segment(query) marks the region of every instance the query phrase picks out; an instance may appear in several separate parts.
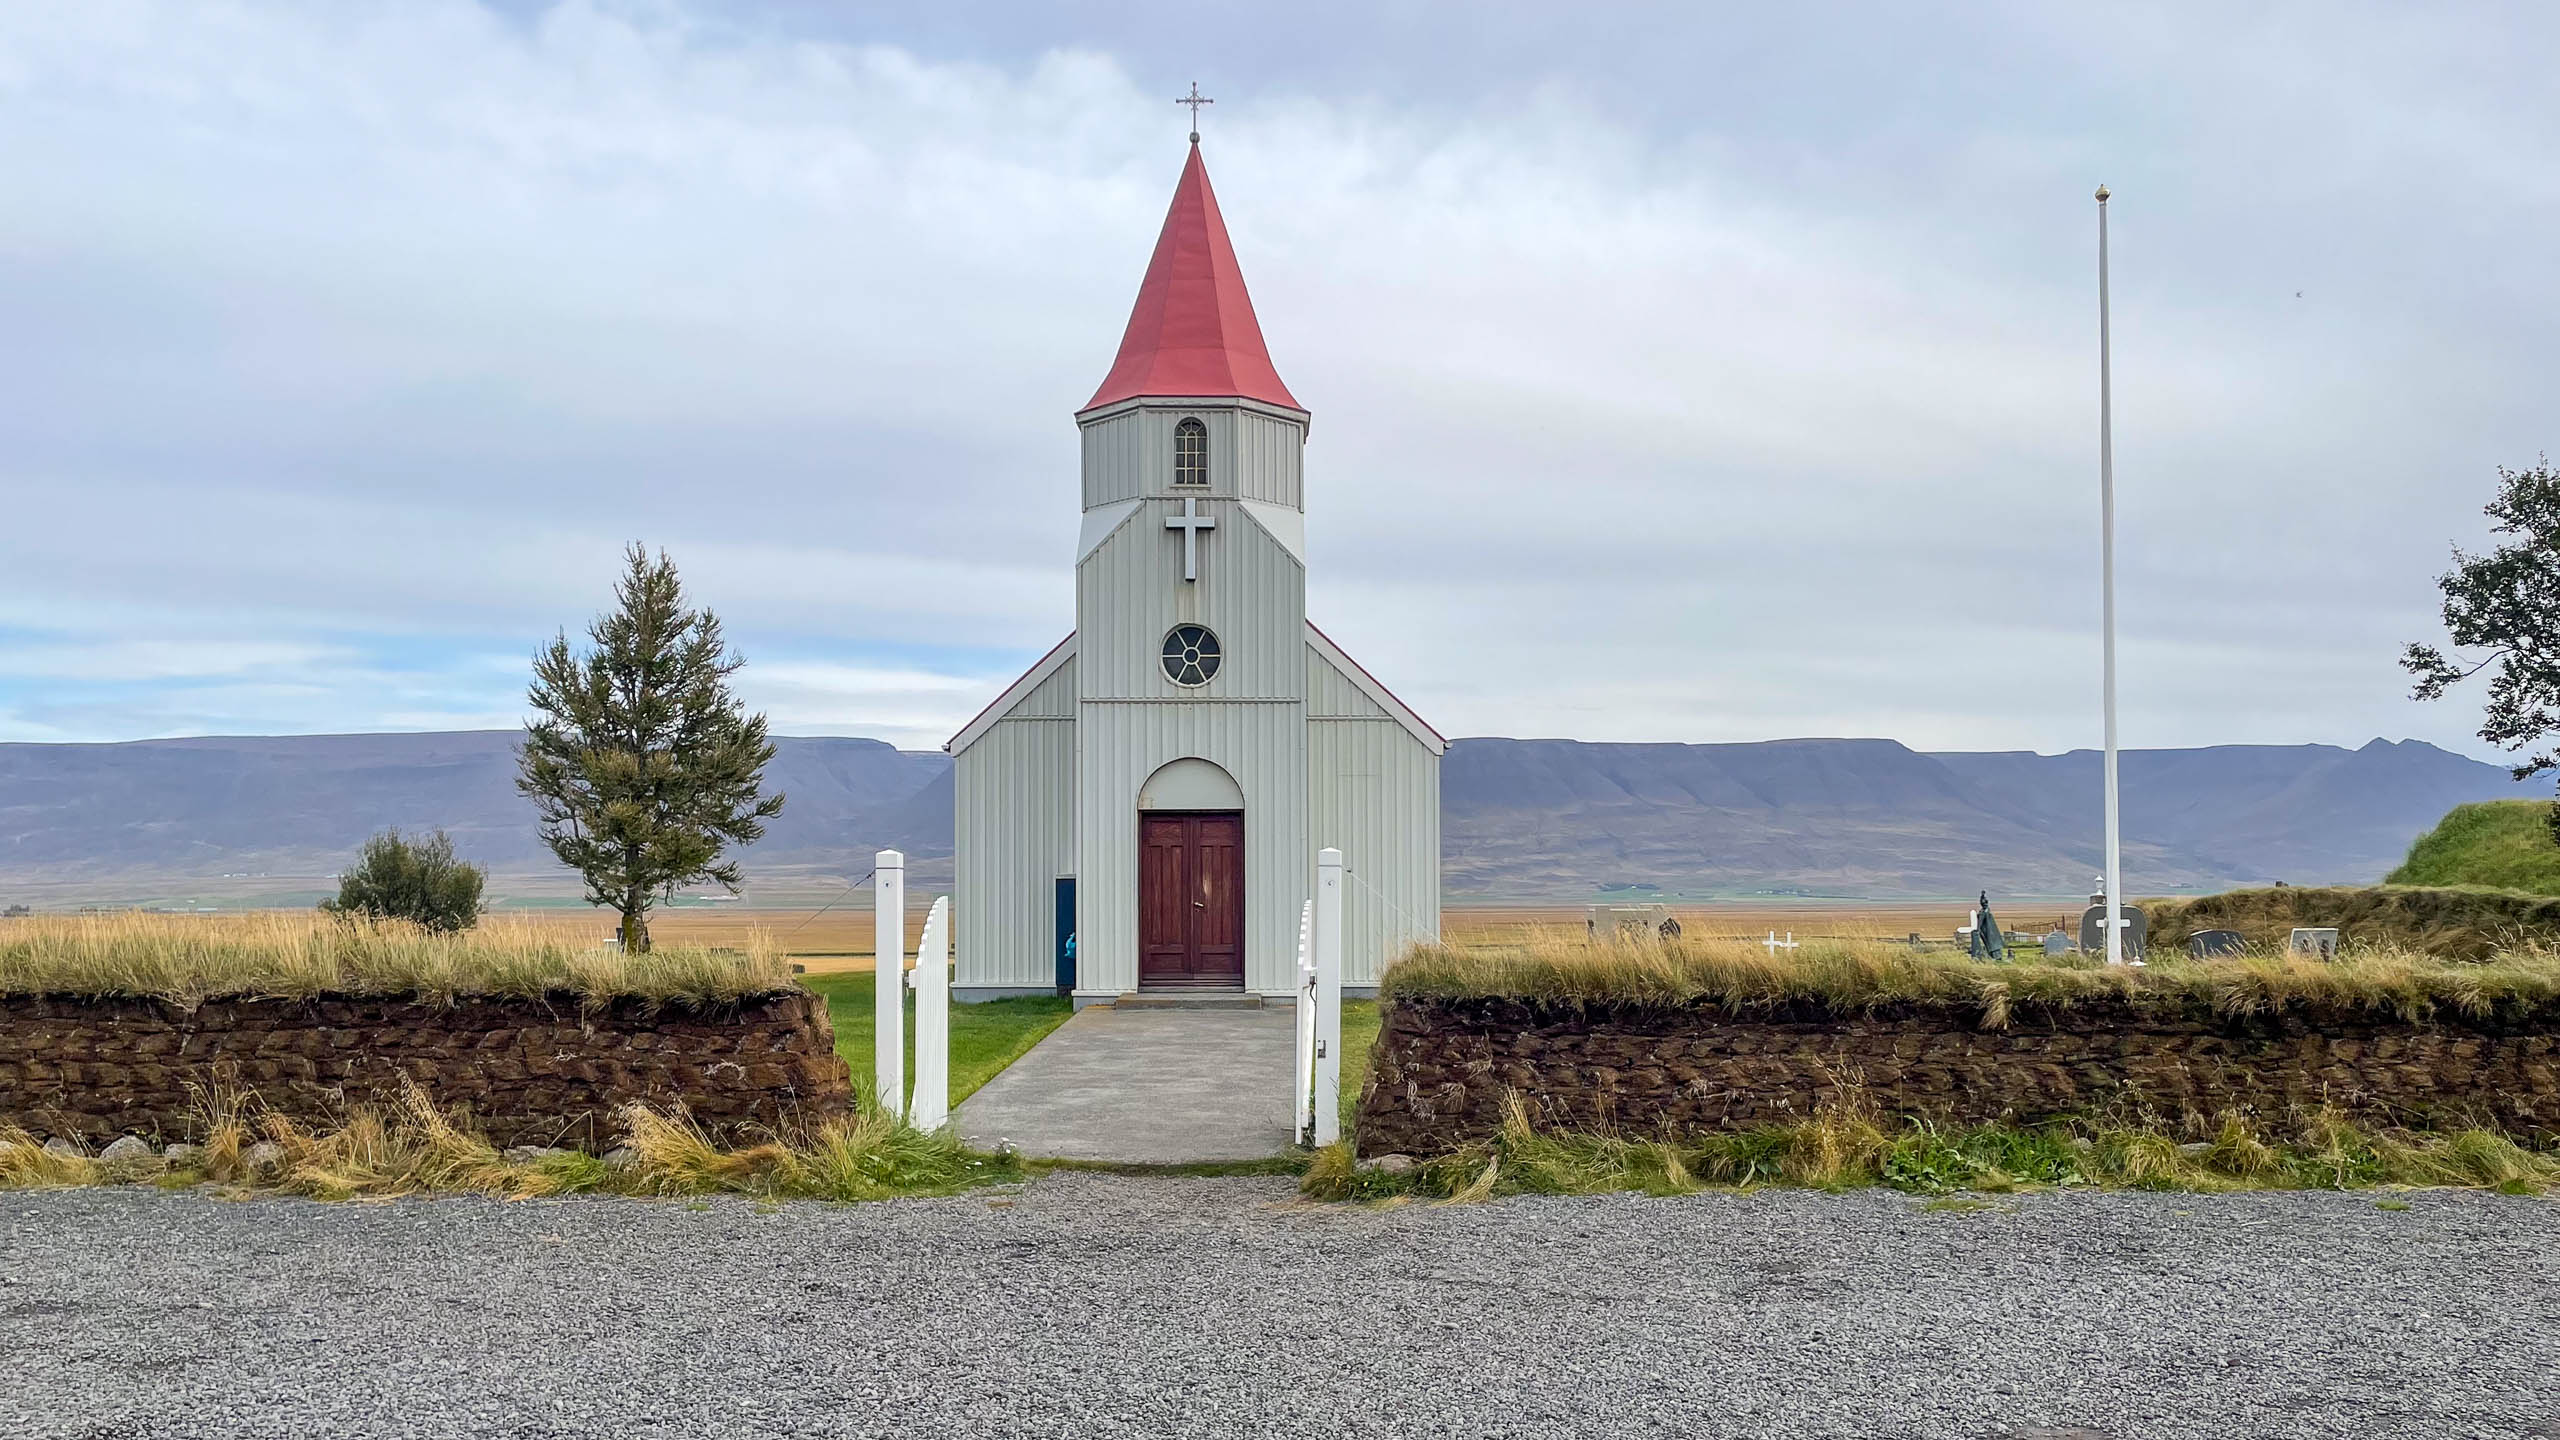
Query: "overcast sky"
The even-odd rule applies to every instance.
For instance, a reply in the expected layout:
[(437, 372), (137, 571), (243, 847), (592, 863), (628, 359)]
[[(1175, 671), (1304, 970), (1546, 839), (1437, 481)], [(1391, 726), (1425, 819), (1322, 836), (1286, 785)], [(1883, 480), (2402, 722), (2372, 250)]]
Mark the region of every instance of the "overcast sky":
[(1278, 369), (1315, 417), (1307, 455), (1311, 615), (1445, 733), (1689, 741), (1884, 735), (1925, 748), (2080, 748), (2099, 739), (2094, 185), (2113, 187), (2123, 733), (2128, 746), (2422, 737), (2478, 754), (2476, 701), (2409, 702), (2397, 648), (2437, 634), (2434, 582), (2455, 542), (2479, 546), (2494, 472), (2552, 446), (2560, 125), (2545, 66), (2560, 32), (2540, 7), (1983, 5), (1954, 20), (1905, 6), (1183, 5), (243, 4), (89, 1), (0, 7), (0, 477), (0, 740), (511, 726), (535, 646), (601, 606), (625, 541), (664, 545), (752, 662), (740, 685), (779, 729), (937, 745), (1071, 626), (1078, 450), (1071, 415), (1107, 369), (1183, 155), (1184, 85), (1203, 86), (1207, 158)]

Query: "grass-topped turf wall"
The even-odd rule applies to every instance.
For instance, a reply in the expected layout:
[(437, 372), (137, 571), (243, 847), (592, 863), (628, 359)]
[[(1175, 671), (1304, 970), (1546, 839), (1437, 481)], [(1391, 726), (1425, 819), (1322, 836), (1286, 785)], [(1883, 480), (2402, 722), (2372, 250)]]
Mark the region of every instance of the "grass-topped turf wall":
[(2238, 931), (2254, 949), (2281, 951), (2294, 927), (2337, 927), (2343, 944), (2353, 948), (2385, 947), (2453, 961), (2480, 962), (2498, 955), (2541, 947), (2560, 948), (2560, 896), (2471, 886), (2417, 886), (2388, 884), (2368, 887), (2271, 887), (2234, 890), (2206, 896), (2142, 902), (2149, 921), (2150, 951), (2154, 956), (2179, 956), (2193, 933), (2219, 929)]
[(1562, 938), (1502, 949), (1416, 948), (1383, 977), (1383, 1022), (1354, 1122), (1359, 1153), (1441, 1154), (1494, 1142), (1514, 1114), (1537, 1131), (1651, 1140), (1782, 1127), (1850, 1106), (1890, 1123), (2031, 1125), (2089, 1116), (2198, 1135), (2227, 1114), (2287, 1127), (2317, 1116), (2384, 1128), (2487, 1124), (2525, 1138), (2560, 1130), (2560, 955), (2536, 949), (2465, 964), (2398, 950), (2363, 949), (2332, 962), (2274, 954), (2135, 967), (1983, 963), (1876, 942), (1814, 942), (1788, 956), (1743, 943), (1704, 941), (1657, 946), (1590, 945)]
[(850, 1115), (855, 1097), (822, 1001), (794, 984), (787, 961), (761, 942), (737, 949), (671, 947), (640, 956), (586, 949), (530, 926), (489, 925), (458, 935), (309, 915), (174, 917), (132, 914), (0, 920), (0, 1123), (34, 1135), (96, 1142), (126, 1133), (181, 1140), (216, 1096), (236, 1096), (292, 1123), (328, 1125), (356, 1109), (406, 1103), (415, 1092), (462, 1111), (497, 1143), (605, 1147), (618, 1137), (618, 1116), (635, 1104), (681, 1113), (715, 1138), (825, 1123)]
[(2386, 877), (2386, 884), (2411, 886), (2472, 886), (2560, 896), (2560, 843), (2555, 843), (2550, 827), (2552, 804), (2548, 801), (2511, 800), (2467, 804), (2456, 807), (2415, 843), (2403, 864)]
[[(942, 1193), (1025, 1175), (1018, 1158), (970, 1153), (950, 1130), (924, 1135), (868, 1102), (874, 1022), (870, 973), (795, 980), (786, 957), (760, 938), (733, 949), (675, 945), (635, 957), (564, 942), (557, 931), (494, 920), (458, 937), (302, 915), (183, 917), (131, 915), (0, 919), (0, 1189), (128, 1182), (340, 1198), (452, 1191), (499, 1195), (736, 1193), (845, 1200)], [(965, 1096), (1066, 1017), (1068, 1002), (1034, 999), (954, 1009), (953, 1097)]]

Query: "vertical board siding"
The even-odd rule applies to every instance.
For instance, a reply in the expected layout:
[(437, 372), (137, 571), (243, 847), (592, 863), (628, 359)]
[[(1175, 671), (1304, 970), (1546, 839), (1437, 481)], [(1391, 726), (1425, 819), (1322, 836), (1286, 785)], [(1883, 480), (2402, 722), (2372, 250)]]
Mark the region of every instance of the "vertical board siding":
[(1138, 497), (1141, 493), (1145, 411), (1133, 411), (1083, 425), (1083, 505), (1084, 509)]
[(1305, 828), (1306, 748), (1302, 703), (1212, 704), (1088, 701), (1083, 704), (1078, 762), (1079, 924), (1079, 989), (1091, 993), (1117, 993), (1137, 989), (1137, 797), (1148, 776), (1177, 758), (1198, 757), (1225, 768), (1245, 794), (1245, 989), (1262, 993), (1294, 994), (1298, 911), (1312, 889), (1312, 853)]
[(1234, 414), (1235, 492), (1239, 497), (1303, 509), (1301, 469), (1305, 431), (1298, 424), (1249, 411)]
[(1076, 730), (1073, 702), (1076, 664), (1072, 659), (955, 760), (954, 984), (962, 986), (1041, 987), (1054, 983), (1055, 879), (1075, 874)]
[[(955, 827), (959, 846), (960, 984), (1041, 985), (1053, 976), (1052, 883), (1062, 873), (1078, 876), (1079, 991), (1112, 994), (1138, 987), (1138, 792), (1159, 767), (1194, 756), (1225, 768), (1244, 792), (1244, 985), (1252, 992), (1294, 994), (1298, 911), (1311, 890), (1316, 845), (1341, 845), (1359, 879), (1346, 899), (1348, 981), (1372, 984), (1388, 945), (1438, 928), (1437, 759), (1308, 647), (1304, 626), (1304, 566), (1235, 504), (1240, 497), (1302, 509), (1303, 424), (1232, 404), (1146, 404), (1082, 426), (1084, 507), (1140, 499), (1140, 511), (1078, 564), (1076, 658), (958, 758)], [(1201, 539), (1201, 582), (1179, 581), (1180, 534), (1163, 527), (1181, 501), (1171, 495), (1172, 428), (1187, 416), (1209, 428), (1211, 479), (1201, 502), (1218, 526)], [(1204, 623), (1219, 635), (1225, 653), (1218, 677), (1193, 691), (1172, 684), (1158, 661), (1163, 635), (1178, 623)], [(1309, 725), (1310, 683), (1321, 688), (1321, 725)], [(1320, 810), (1328, 836), (1311, 836), (1310, 805)]]
[[(1300, 701), (1304, 692), (1304, 570), (1293, 555), (1231, 500), (1203, 499), (1200, 509), (1216, 518), (1216, 528), (1200, 537), (1200, 582), (1180, 581), (1181, 532), (1164, 528), (1165, 517), (1180, 512), (1179, 502), (1158, 498), (1144, 501), (1135, 516), (1085, 558), (1077, 572), (1079, 685), (1082, 699), (1148, 699), (1188, 702), (1225, 699)], [(1218, 675), (1206, 686), (1186, 690), (1166, 677), (1161, 666), (1162, 637), (1178, 623), (1204, 623), (1219, 637), (1225, 655)]]
[(1071, 658), (1020, 700), (1003, 719), (1074, 719), (1078, 694), (1075, 659)]
[(1341, 849), (1353, 880), (1344, 887), (1344, 982), (1351, 985), (1374, 985), (1385, 965), (1412, 943), (1440, 937), (1439, 759), (1394, 720), (1309, 720), (1310, 850), (1331, 846)]
[(1373, 985), (1384, 967), (1411, 942), (1438, 939), (1440, 922), (1440, 760), (1310, 642), (1307, 646), (1311, 849), (1339, 847), (1354, 881), (1346, 885), (1344, 975), (1346, 984)]
[(1394, 718), (1349, 677), (1338, 670), (1310, 643), (1307, 654), (1308, 682), (1307, 703), (1310, 718), (1374, 720), (1392, 722)]
[(1301, 472), (1305, 431), (1297, 423), (1233, 406), (1209, 405), (1147, 405), (1082, 425), (1083, 505), (1086, 509), (1123, 500), (1172, 493), (1173, 428), (1184, 418), (1201, 419), (1209, 434), (1210, 483), (1204, 493), (1219, 498), (1245, 498), (1303, 508)]

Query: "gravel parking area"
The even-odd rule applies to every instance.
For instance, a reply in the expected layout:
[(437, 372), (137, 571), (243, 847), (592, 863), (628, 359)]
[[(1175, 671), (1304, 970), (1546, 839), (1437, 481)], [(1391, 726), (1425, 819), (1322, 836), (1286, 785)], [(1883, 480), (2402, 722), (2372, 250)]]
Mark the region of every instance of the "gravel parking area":
[(1015, 1191), (856, 1207), (595, 1199), (514, 1204), (449, 1199), (345, 1206), (125, 1190), (0, 1195), (0, 1435), (31, 1436), (1609, 1435), (1919, 1437), (2560, 1436), (2560, 1201), (2419, 1194), (2400, 1212), (2367, 1195), (2045, 1195), (1952, 1212), (1889, 1193), (1554, 1199), (1384, 1211), (1302, 1206), (1282, 1180), (1171, 1181), (1067, 1173)]

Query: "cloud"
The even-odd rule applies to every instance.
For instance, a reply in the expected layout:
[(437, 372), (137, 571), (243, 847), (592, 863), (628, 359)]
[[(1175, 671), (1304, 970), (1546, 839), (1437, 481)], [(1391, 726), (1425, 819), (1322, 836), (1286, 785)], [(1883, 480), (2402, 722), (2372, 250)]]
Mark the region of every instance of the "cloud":
[[(2430, 579), (2452, 538), (2476, 541), (2491, 467), (2547, 447), (2551, 107), (2521, 57), (2550, 37), (2525, 22), (2365, 10), (2000, 12), (1937, 28), (1864, 9), (1718, 24), (1668, 8), (1586, 25), (1488, 6), (1465, 36), (1354, 6), (1309, 17), (1330, 47), (1201, 18), (1236, 87), (1211, 116), (1209, 157), (1278, 365), (1316, 415), (1308, 457), (1314, 615), (1445, 731), (1642, 740), (1881, 733), (1935, 748), (2086, 745), (2096, 739), (2091, 184), (2115, 184), (2126, 737), (2138, 744), (2467, 735), (2469, 710), (2409, 704), (2390, 655), (2433, 629)], [(741, 680), (780, 725), (936, 743), (1071, 624), (1078, 451), (1069, 414), (1108, 363), (1181, 154), (1155, 40), (1037, 8), (969, 30), (690, 4), (316, 7), (118, 3), (0, 11), (0, 134), (14, 193), (0, 220), (0, 377), (0, 620), (37, 638), (0, 656), (0, 737), (108, 739), (181, 730), (512, 723), (532, 647), (600, 608), (624, 542), (663, 544), (755, 663)], [(1455, 71), (1402, 63), (1435, 43), (1465, 56)]]

